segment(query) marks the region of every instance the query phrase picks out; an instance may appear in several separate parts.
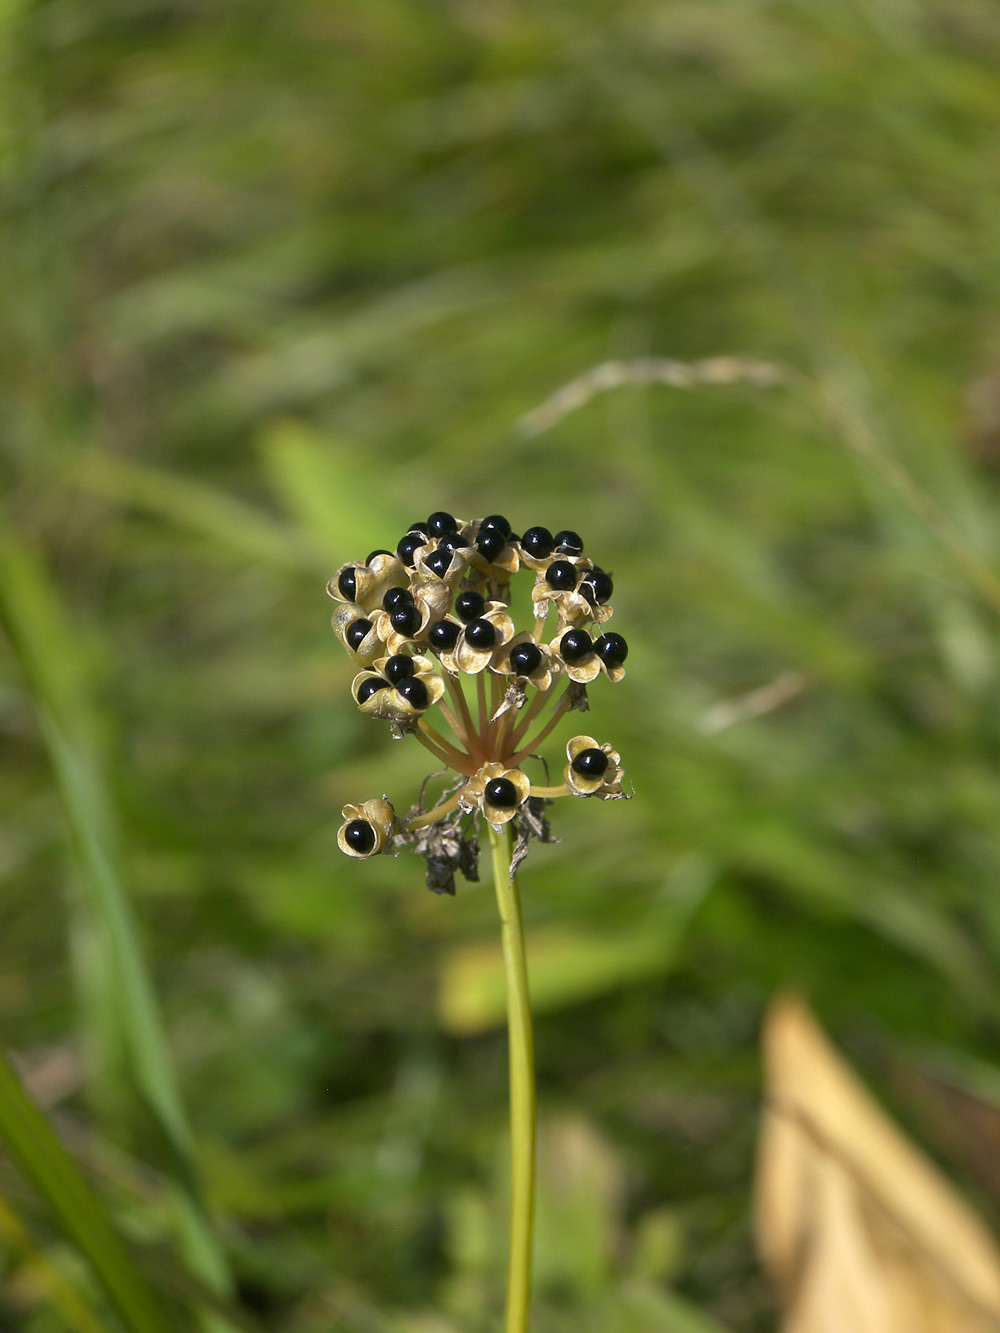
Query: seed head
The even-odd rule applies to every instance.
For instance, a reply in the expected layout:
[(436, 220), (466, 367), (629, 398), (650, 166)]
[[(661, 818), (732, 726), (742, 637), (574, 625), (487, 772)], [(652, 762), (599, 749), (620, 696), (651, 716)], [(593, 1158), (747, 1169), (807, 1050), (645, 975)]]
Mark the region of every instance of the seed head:
[[(399, 819), (386, 798), (345, 806), (338, 842), (345, 854), (362, 860), (410, 841), (428, 860), (428, 884), (437, 891), (453, 891), (454, 870), (476, 879), (477, 826), (480, 816), (497, 828), (516, 820), (522, 838), (549, 836), (543, 807), (560, 795), (627, 799), (618, 752), (590, 736), (576, 736), (567, 744), (563, 784), (535, 784), (523, 768), (566, 711), (587, 709), (587, 686), (602, 674), (615, 684), (624, 677), (628, 646), (622, 635), (602, 629), (612, 615), (613, 576), (592, 562), (578, 533), (532, 525), (519, 537), (503, 514), (466, 522), (442, 510), (412, 524), (393, 550), (375, 549), (365, 561), (341, 565), (326, 587), (338, 605), (332, 621), (336, 635), (360, 668), (350, 689), (361, 712), (388, 721), (395, 736), (412, 735), (456, 778), (435, 806), (425, 808), (424, 793), (406, 818)], [(531, 576), (532, 623), (519, 629), (511, 616), (511, 582), (521, 571)]]

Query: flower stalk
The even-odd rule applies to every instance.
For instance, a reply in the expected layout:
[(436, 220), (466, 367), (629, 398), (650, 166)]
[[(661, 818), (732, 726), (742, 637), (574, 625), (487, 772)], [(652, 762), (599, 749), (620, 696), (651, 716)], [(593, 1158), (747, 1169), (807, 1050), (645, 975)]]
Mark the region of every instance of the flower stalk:
[(529, 1319), (535, 1179), (536, 1102), (533, 1033), (523, 927), (516, 874), (511, 875), (512, 831), (509, 823), (498, 830), (489, 826), (494, 884), (499, 913), (506, 985), (509, 1053), (510, 1147), (511, 1166), (509, 1243), (505, 1333), (526, 1333)]

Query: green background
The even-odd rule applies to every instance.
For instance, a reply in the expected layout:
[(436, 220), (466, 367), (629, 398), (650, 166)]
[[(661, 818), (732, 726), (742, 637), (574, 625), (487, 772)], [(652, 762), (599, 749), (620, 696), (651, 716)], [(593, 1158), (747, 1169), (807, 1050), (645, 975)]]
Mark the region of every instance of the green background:
[[(185, 1330), (193, 1302), (164, 1200), (171, 1155), (125, 1031), (136, 1012), (98, 904), (95, 842), (135, 912), (212, 1212), (252, 1327), (289, 1333), (476, 1333), (497, 1327), (505, 1252), (506, 1068), (494, 905), (488, 884), (432, 897), (412, 855), (350, 863), (336, 849), (340, 805), (386, 793), (404, 810), (416, 797), (427, 756), (360, 715), (348, 695), (354, 669), (330, 632), (326, 578), (435, 509), (577, 529), (616, 582), (614, 626), (632, 645), (625, 681), (596, 683), (586, 729), (619, 749), (637, 792), (631, 804), (557, 803), (557, 846), (535, 849), (521, 876), (536, 989), (542, 1152), (536, 1329), (689, 1333), (772, 1329), (776, 1305), (753, 1253), (750, 1192), (761, 1088), (756, 1036), (771, 996), (798, 987), (904, 1124), (994, 1224), (998, 1216), (1000, 897), (997, 464), (1000, 460), (1000, 11), (986, 1), (562, 3), (258, 0), (8, 0), (0, 9), (3, 246), (0, 645), (0, 1040), (15, 1053)], [(807, 378), (800, 387), (618, 387), (533, 434), (523, 421), (558, 388), (607, 360), (731, 355), (788, 364)], [(0, 1260), (0, 1324), (46, 1333), (68, 1326), (8, 1244)], [(86, 1281), (41, 1200), (10, 1165), (0, 1163), (0, 1196), (72, 1281)], [(718, 707), (778, 682), (790, 698), (756, 718)], [(64, 740), (82, 766), (76, 797), (55, 777)]]

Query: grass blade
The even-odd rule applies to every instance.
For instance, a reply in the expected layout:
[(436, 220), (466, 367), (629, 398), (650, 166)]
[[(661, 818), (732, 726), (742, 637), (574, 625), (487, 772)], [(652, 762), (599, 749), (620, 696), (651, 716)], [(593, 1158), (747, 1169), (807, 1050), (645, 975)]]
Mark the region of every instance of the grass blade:
[(0, 1048), (0, 1136), (12, 1158), (48, 1202), (63, 1229), (90, 1264), (103, 1289), (131, 1333), (170, 1333), (171, 1327), (125, 1245), (109, 1220), (105, 1209), (24, 1088), (6, 1054)]

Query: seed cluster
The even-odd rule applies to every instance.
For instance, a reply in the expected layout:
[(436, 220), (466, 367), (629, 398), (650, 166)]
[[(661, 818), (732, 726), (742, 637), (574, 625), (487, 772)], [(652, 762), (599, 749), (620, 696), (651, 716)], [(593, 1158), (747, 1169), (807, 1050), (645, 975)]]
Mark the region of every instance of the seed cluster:
[[(432, 861), (447, 855), (469, 877), (469, 839), (456, 831), (461, 817), (482, 813), (496, 828), (521, 815), (522, 834), (546, 827), (540, 807), (560, 794), (623, 799), (621, 758), (610, 746), (583, 735), (569, 741), (563, 785), (534, 785), (520, 768), (567, 710), (587, 708), (586, 686), (602, 674), (614, 682), (622, 680), (629, 646), (620, 634), (603, 629), (612, 614), (613, 576), (589, 559), (577, 532), (534, 526), (518, 536), (502, 514), (467, 522), (440, 510), (410, 527), (393, 550), (374, 549), (363, 562), (341, 565), (326, 587), (339, 605), (332, 618), (334, 631), (359, 668), (351, 690), (361, 712), (390, 722), (396, 735), (411, 734), (459, 777), (455, 789), (433, 810), (418, 809), (399, 821), (387, 799), (346, 806), (338, 843), (348, 855), (364, 859), (409, 839)], [(518, 630), (511, 615), (511, 582), (521, 570), (533, 574), (531, 628)], [(431, 726), (426, 715), (435, 707), (452, 733), (450, 738)], [(428, 832), (439, 823), (440, 837)]]

